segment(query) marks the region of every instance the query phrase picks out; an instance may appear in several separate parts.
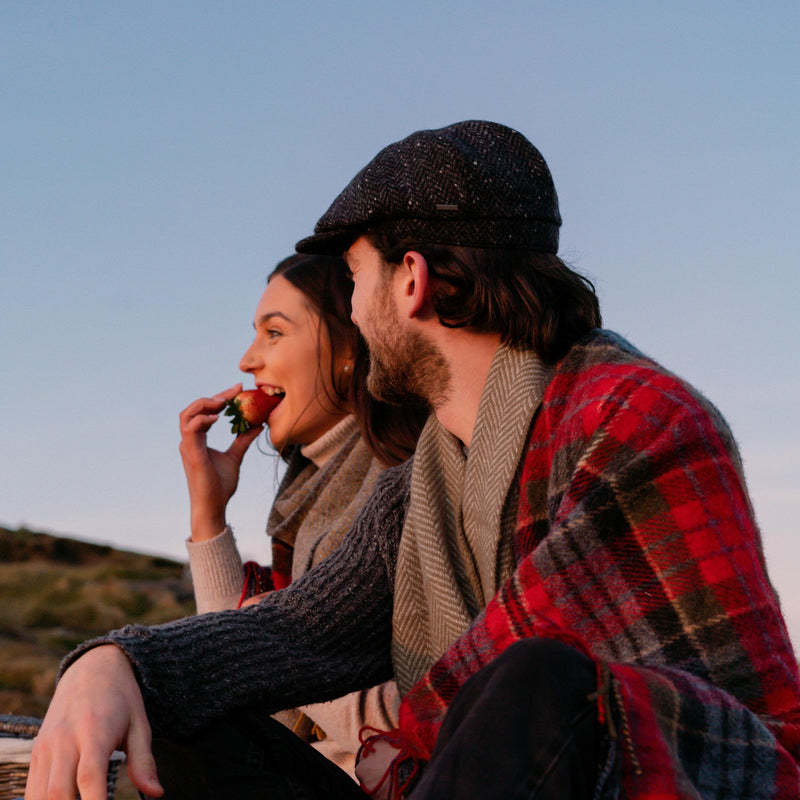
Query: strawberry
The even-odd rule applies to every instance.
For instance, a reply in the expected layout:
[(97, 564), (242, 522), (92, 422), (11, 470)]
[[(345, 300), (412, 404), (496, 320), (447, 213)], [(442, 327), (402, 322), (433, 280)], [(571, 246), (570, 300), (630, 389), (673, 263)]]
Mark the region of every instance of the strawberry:
[(265, 423), (272, 411), (282, 399), (281, 394), (269, 395), (258, 389), (242, 391), (228, 403), (224, 413), (232, 417), (231, 424), (233, 433), (238, 435)]

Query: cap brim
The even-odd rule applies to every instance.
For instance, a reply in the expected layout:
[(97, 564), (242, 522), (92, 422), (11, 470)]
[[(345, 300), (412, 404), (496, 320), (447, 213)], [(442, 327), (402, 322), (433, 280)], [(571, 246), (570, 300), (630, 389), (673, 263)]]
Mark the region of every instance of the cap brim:
[(353, 241), (354, 235), (353, 230), (340, 230), (318, 233), (300, 240), (296, 245), (296, 252), (303, 254), (334, 255), (341, 256)]

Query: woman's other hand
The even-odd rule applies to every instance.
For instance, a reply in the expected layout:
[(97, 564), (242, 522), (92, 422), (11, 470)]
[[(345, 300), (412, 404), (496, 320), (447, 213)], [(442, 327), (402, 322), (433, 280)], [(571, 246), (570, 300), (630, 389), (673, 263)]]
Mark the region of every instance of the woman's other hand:
[(229, 448), (223, 452), (207, 447), (207, 433), (229, 401), (242, 390), (242, 385), (238, 384), (212, 398), (202, 398), (195, 401), (182, 411), (179, 418), (181, 435), (180, 450), (190, 496), (192, 541), (201, 541), (212, 539), (226, 527), (225, 510), (238, 485), (239, 473), (244, 454), (263, 429), (262, 425), (236, 437)]
[(241, 604), (241, 608), (259, 603), (259, 602), (273, 592), (271, 591), (267, 591), (252, 596), (244, 600)]

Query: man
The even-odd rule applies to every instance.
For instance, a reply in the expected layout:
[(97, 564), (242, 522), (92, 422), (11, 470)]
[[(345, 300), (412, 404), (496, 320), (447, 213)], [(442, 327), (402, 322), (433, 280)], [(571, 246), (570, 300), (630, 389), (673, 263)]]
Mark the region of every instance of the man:
[[(719, 413), (701, 396), (615, 335), (601, 330), (594, 289), (556, 257), (560, 216), (552, 178), (539, 152), (521, 134), (495, 123), (471, 121), (413, 135), (384, 149), (353, 179), (297, 250), (344, 253), (354, 281), (353, 311), (373, 354), (370, 391), (393, 402), (420, 396), (434, 409), (412, 463), (388, 472), (339, 551), (291, 587), (246, 610), (207, 615), (154, 628), (127, 628), (85, 645), (69, 657), (35, 750), (27, 800), (79, 789), (84, 800), (99, 800), (105, 760), (115, 746), (126, 745), (133, 778), (145, 792), (160, 794), (149, 744), (150, 732), (187, 751), (222, 794), (215, 761), (223, 732), (248, 728), (243, 749), (262, 736), (258, 767), (285, 796), (351, 797), (350, 787), (341, 786), (265, 726), (256, 731), (240, 709), (257, 704), (262, 712), (330, 698), (395, 676), (403, 694), (398, 731), (366, 733), (358, 770), (363, 786), (375, 797), (716, 797), (787, 797), (800, 795), (800, 678), (778, 603), (769, 582), (735, 444)], [(160, 778), (180, 760), (159, 757)], [(245, 788), (229, 796), (260, 796)], [(300, 789), (298, 772), (313, 776)]]

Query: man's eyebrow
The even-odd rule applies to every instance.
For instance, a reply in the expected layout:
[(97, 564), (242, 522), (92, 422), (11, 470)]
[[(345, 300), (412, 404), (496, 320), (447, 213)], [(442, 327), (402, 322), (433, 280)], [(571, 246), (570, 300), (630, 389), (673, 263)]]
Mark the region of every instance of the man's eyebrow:
[(263, 314), (255, 321), (253, 327), (255, 328), (260, 327), (269, 322), (274, 317), (278, 317), (283, 319), (292, 324), (292, 320), (285, 314), (279, 311), (271, 311)]

